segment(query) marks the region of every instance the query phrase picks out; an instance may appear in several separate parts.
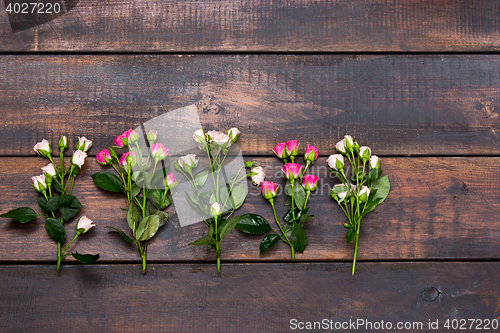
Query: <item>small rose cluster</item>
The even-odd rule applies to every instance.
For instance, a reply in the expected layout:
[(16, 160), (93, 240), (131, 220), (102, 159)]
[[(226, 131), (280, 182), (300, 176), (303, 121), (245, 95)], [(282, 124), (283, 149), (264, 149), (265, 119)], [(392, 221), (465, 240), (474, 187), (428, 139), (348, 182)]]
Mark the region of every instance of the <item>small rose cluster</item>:
[[(197, 211), (208, 227), (208, 235), (189, 244), (206, 246), (207, 250), (215, 245), (217, 265), (217, 272), (220, 272), (221, 249), (220, 244), (223, 238), (234, 228), (235, 224), (231, 224), (222, 216), (229, 212), (229, 216), (243, 204), (246, 195), (245, 188), (242, 183), (246, 176), (238, 177), (243, 168), (235, 175), (230, 175), (229, 181), (224, 185), (220, 184), (221, 176), (228, 150), (238, 139), (240, 132), (237, 128), (232, 128), (225, 132), (212, 130), (206, 132), (202, 129), (195, 131), (192, 136), (199, 149), (207, 154), (209, 167), (205, 170), (194, 173), (194, 169), (198, 168), (199, 158), (194, 154), (190, 154), (180, 157), (173, 166), (190, 182), (193, 192), (186, 191), (185, 195), (192, 208)], [(211, 179), (211, 186), (205, 186), (207, 179)], [(231, 229), (227, 225), (232, 225)]]
[[(281, 169), (287, 180), (285, 190), (287, 197), (286, 205), (292, 205), (283, 218), (285, 224), (281, 225), (275, 211), (274, 202), (279, 187), (276, 183), (269, 181), (265, 181), (265, 176), (263, 168), (255, 162), (247, 162), (246, 166), (251, 168), (249, 176), (252, 180), (253, 184), (259, 186), (263, 197), (268, 200), (272, 207), (276, 222), (281, 232), (281, 235), (273, 230), (274, 233), (265, 237), (262, 241), (260, 247), (262, 253), (276, 244), (280, 239), (291, 247), (292, 260), (295, 259), (295, 249), (302, 253), (305, 249), (307, 245), (307, 236), (303, 227), (305, 222), (313, 216), (305, 215), (309, 209), (307, 203), (311, 192), (317, 189), (318, 177), (309, 174), (305, 174), (310, 164), (318, 158), (319, 152), (316, 147), (307, 144), (304, 154), (305, 167), (295, 162), (295, 158), (299, 153), (299, 145), (297, 140), (291, 140), (276, 145), (272, 150), (276, 156), (284, 162), (284, 164)], [(259, 233), (273, 229), (269, 225), (269, 229), (249, 229), (242, 225), (237, 228), (245, 232)], [(251, 232), (251, 230), (256, 230), (259, 232)], [(299, 185), (295, 184), (298, 180)], [(291, 162), (287, 162), (289, 158)]]
[[(357, 255), (358, 244), (360, 225), (361, 219), (378, 205), (384, 201), (388, 194), (390, 189), (390, 184), (387, 176), (381, 177), (382, 171), (380, 165), (380, 160), (377, 155), (372, 155), (370, 147), (365, 146), (361, 146), (349, 135), (347, 135), (335, 145), (338, 154), (331, 155), (326, 161), (328, 165), (337, 178), (341, 180), (341, 184), (335, 185), (330, 191), (331, 196), (340, 206), (346, 216), (347, 223), (343, 223), (347, 230), (346, 237), (347, 245), (355, 240), (355, 249), (353, 263), (352, 274), (354, 274)], [(346, 175), (346, 160), (350, 163), (352, 170), (351, 175)]]
[[(65, 254), (69, 247), (78, 236), (87, 233), (94, 225), (92, 221), (85, 216), (81, 216), (75, 226), (76, 233), (72, 241), (61, 251), (61, 247), (65, 240), (66, 234), (63, 222), (67, 222), (77, 215), (82, 206), (80, 202), (72, 193), (75, 179), (84, 163), (87, 156), (86, 152), (92, 147), (92, 141), (82, 137), (78, 137), (78, 141), (70, 161), (70, 165), (66, 168), (64, 164), (64, 150), (68, 148), (68, 141), (66, 136), (61, 136), (58, 145), (59, 149), (60, 165), (55, 164), (53, 160), (51, 143), (45, 139), (35, 144), (33, 148), (36, 153), (45, 158), (49, 159), (50, 163), (41, 168), (42, 174), (31, 178), (33, 189), (41, 195), (38, 200), (38, 204), (45, 217), (45, 228), (49, 236), (57, 242), (57, 265), (55, 269), (59, 270), (63, 258), (70, 255), (83, 263), (90, 263), (98, 259), (99, 255), (73, 253)], [(21, 223), (25, 223), (34, 219), (38, 216), (33, 209), (26, 207), (20, 207), (0, 216), (13, 219)], [(69, 193), (66, 192), (70, 183)], [(61, 215), (56, 219), (57, 213)]]
[[(104, 166), (112, 166), (117, 175), (104, 171), (92, 175), (94, 183), (100, 188), (108, 191), (125, 193), (128, 201), (127, 223), (132, 230), (132, 239), (122, 231), (113, 227), (126, 241), (135, 245), (142, 259), (143, 274), (146, 270), (147, 241), (155, 235), (158, 229), (166, 223), (169, 214), (163, 211), (170, 203), (167, 195), (178, 184), (173, 173), (167, 173), (165, 177), (163, 168), (157, 170), (157, 166), (170, 155), (167, 148), (161, 143), (157, 141), (157, 134), (156, 130), (150, 130), (146, 136), (148, 146), (146, 151), (139, 145), (140, 137), (138, 133), (132, 129), (128, 129), (113, 139), (114, 146), (103, 149), (97, 154), (96, 159), (98, 163)], [(119, 158), (115, 149), (128, 148)]]

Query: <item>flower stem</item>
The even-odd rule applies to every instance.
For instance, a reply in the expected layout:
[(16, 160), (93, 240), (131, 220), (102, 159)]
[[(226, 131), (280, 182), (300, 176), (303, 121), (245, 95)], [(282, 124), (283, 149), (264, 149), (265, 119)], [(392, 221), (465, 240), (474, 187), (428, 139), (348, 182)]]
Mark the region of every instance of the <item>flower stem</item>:
[(71, 196), (73, 188), (76, 177), (76, 175), (74, 175), (72, 179), (71, 187), (70, 188), (70, 193), (69, 193)]
[(64, 173), (64, 156), (63, 151), (65, 150), (61, 150), (60, 153), (60, 173), (61, 177), (60, 177), (62, 181), (62, 176)]
[(355, 271), (356, 262), (357, 256), (358, 245), (359, 235), (360, 219), (357, 224), (355, 243), (355, 248), (353, 260), (352, 271), (352, 275), (354, 275)]
[(81, 234), (78, 230), (74, 237), (71, 241), (60, 254), (61, 254), (61, 258), (62, 257), (65, 255), (66, 251), (77, 237)]
[(61, 253), (61, 243), (58, 242), (57, 245), (57, 262), (56, 271), (59, 271), (61, 263), (62, 258)]
[(217, 273), (220, 273), (220, 265), (221, 267), (220, 258), (221, 253), (220, 248), (220, 241), (218, 242), (216, 242), (216, 248), (217, 264)]
[(270, 198), (269, 201), (270, 202), (272, 207), (275, 220), (283, 235), (286, 239), (286, 243), (287, 243), (290, 245), (291, 249), (291, 256), (293, 261), (294, 259), (294, 248), (292, 244), (281, 226), (275, 210), (275, 207), (273, 202), (273, 198)]

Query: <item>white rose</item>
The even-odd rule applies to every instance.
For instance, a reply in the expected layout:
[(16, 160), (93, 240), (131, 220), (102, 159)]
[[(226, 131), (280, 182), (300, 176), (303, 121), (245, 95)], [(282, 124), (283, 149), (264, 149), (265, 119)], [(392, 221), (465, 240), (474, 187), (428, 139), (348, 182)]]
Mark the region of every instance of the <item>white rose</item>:
[(370, 158), (370, 166), (372, 169), (379, 168), (380, 168), (380, 161), (378, 156), (374, 155), (373, 154)]
[(35, 152), (44, 157), (45, 157), (51, 153), (52, 151), (50, 143), (46, 139), (42, 139), (42, 141), (37, 143), (33, 148)]
[(233, 143), (236, 142), (237, 139), (240, 133), (240, 131), (236, 128), (231, 128), (228, 132), (227, 134), (231, 139)]
[(371, 148), (370, 148), (366, 146), (361, 146), (359, 150), (359, 155), (363, 162), (365, 163), (370, 159), (371, 153)]
[(82, 234), (84, 234), (93, 227), (96, 226), (92, 223), (94, 222), (85, 216), (82, 216), (78, 221), (75, 227), (75, 229), (81, 233)]
[(81, 168), (85, 161), (85, 159), (87, 156), (88, 155), (84, 152), (80, 150), (76, 150), (73, 155), (72, 158), (71, 163), (78, 166), (80, 168)]
[(211, 206), (210, 210), (213, 217), (220, 215), (221, 211), (221, 208), (219, 204), (220, 203), (214, 202)]
[(181, 157), (178, 159), (178, 163), (181, 168), (184, 169), (185, 167), (186, 166), (190, 168), (195, 168), (198, 164), (198, 159), (196, 159), (196, 155), (194, 154), (188, 154), (188, 155)]
[(339, 171), (339, 169), (337, 167), (337, 162), (339, 162), (339, 165), (340, 169), (343, 169), (344, 165), (344, 157), (340, 154), (333, 154), (335, 155), (331, 155), (327, 160), (329, 167), (335, 170)]
[(56, 172), (54, 167), (52, 163), (50, 163), (46, 166), (41, 168), (42, 171), (53, 177), (54, 176), (56, 175)]
[(211, 139), (210, 141), (215, 143), (221, 146), (223, 146), (227, 144), (226, 148), (228, 148), (231, 144), (232, 143), (231, 139), (227, 134), (217, 131), (209, 131), (208, 130), (207, 135), (209, 135)]
[(362, 186), (360, 191), (359, 193), (359, 197), (361, 202), (366, 202), (366, 201), (368, 198), (370, 193), (370, 189), (366, 186)]
[(193, 135), (193, 137), (194, 141), (198, 144), (204, 144), (205, 142), (205, 134), (204, 134), (202, 129), (198, 129), (200, 130), (195, 131)]
[(92, 141), (87, 139), (84, 137), (78, 137), (78, 141), (79, 141), (76, 148), (78, 150), (82, 150), (80, 151), (86, 152), (89, 150), (92, 145)]
[(252, 175), (251, 178), (253, 182), (253, 184), (259, 186), (265, 179), (265, 174), (263, 169), (261, 166), (257, 166), (250, 171), (252, 171)]
[(32, 180), (34, 189), (38, 192), (41, 192), (47, 188), (47, 186), (45, 180), (45, 175), (41, 175), (39, 176), (35, 176), (31, 178)]

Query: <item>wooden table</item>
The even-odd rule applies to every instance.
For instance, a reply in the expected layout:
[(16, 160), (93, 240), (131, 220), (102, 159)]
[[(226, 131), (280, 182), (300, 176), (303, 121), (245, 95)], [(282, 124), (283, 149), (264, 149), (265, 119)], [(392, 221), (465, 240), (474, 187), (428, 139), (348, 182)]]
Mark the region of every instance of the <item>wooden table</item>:
[[(327, 194), (311, 197), (311, 211), (316, 215), (306, 227), (310, 246), (291, 263), (285, 243), (260, 256), (257, 238), (234, 231), (223, 241), (222, 273), (216, 274), (214, 252), (186, 245), (207, 232), (201, 224), (176, 229), (176, 214), (149, 244), (149, 271), (142, 276), (138, 254), (104, 226), (126, 227), (123, 196), (106, 194), (93, 185), (90, 175), (102, 169), (92, 157), (85, 165), (74, 190), (84, 206), (82, 213), (92, 218), (97, 226), (76, 244), (79, 251), (101, 254), (97, 264), (85, 266), (68, 259), (58, 274), (55, 270), (55, 244), (45, 232), (42, 219), (22, 225), (0, 219), (0, 332), (293, 332), (296, 323), (332, 321), (332, 331), (349, 331), (336, 325), (364, 319), (376, 327), (362, 326), (350, 331), (369, 332), (386, 322), (378, 331), (424, 332), (477, 331), (478, 319), (500, 319), (500, 221), (499, 133), (500, 87), (500, 1), (430, 1), (337, 0), (255, 1), (65, 0), (66, 14), (24, 31), (18, 17), (15, 34), (5, 11), (0, 11), (0, 107), (3, 119), (0, 134), (0, 213), (19, 206), (35, 206), (36, 195), (29, 182), (45, 163), (31, 148), (42, 137), (56, 142), (61, 134), (67, 134), (72, 146), (80, 134), (94, 140), (91, 156), (111, 143), (114, 136), (166, 112), (206, 99), (211, 107), (199, 107), (199, 116), (206, 130), (238, 127), (242, 132), (239, 143), (246, 159), (256, 160), (267, 166), (280, 166), (269, 150), (278, 142), (293, 139), (318, 146), (321, 156), (315, 164), (324, 167), (326, 156), (335, 153), (334, 144), (348, 133), (381, 156), (383, 169), (393, 185), (389, 198), (363, 221), (356, 276), (350, 276), (353, 248), (345, 246), (342, 212)], [(272, 214), (261, 196), (250, 196), (239, 212), (257, 212), (272, 220)], [(451, 326), (469, 320), (463, 330), (443, 327), (448, 319)], [(321, 174), (325, 187), (336, 181)], [(439, 330), (428, 328), (438, 320)], [(269, 179), (285, 182), (271, 173)], [(286, 212), (280, 202), (278, 214)], [(407, 326), (396, 330), (397, 322)]]

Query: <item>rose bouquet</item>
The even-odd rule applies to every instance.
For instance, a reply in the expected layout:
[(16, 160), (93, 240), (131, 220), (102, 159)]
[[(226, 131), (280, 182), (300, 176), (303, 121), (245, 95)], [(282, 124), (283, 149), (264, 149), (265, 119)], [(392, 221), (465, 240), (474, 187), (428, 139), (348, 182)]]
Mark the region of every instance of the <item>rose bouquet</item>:
[(92, 175), (95, 185), (102, 189), (113, 192), (124, 193), (127, 197), (128, 206), (127, 210), (127, 223), (132, 232), (132, 238), (120, 229), (108, 226), (118, 232), (125, 241), (134, 244), (142, 260), (142, 272), (146, 272), (147, 241), (155, 235), (160, 227), (164, 225), (168, 218), (168, 213), (163, 211), (171, 202), (167, 195), (177, 184), (175, 176), (167, 171), (163, 167), (156, 169), (162, 165), (164, 159), (169, 156), (168, 151), (161, 143), (156, 142), (157, 138), (156, 132), (152, 129), (147, 135), (148, 145), (141, 147), (139, 136), (134, 130), (130, 129), (114, 138), (114, 148), (121, 148), (128, 147), (129, 151), (122, 154), (119, 159), (116, 151), (111, 147), (101, 150), (96, 157), (98, 163), (104, 166), (112, 166), (117, 175), (107, 171), (98, 172)]
[[(62, 251), (61, 248), (66, 238), (66, 233), (63, 223), (69, 221), (79, 213), (79, 208), (83, 208), (80, 202), (72, 193), (75, 180), (87, 156), (86, 152), (91, 148), (92, 142), (84, 137), (80, 137), (74, 151), (68, 167), (64, 167), (64, 150), (68, 148), (67, 136), (62, 136), (58, 143), (60, 155), (60, 163), (57, 167), (52, 158), (52, 150), (51, 143), (44, 139), (34, 146), (34, 151), (43, 157), (48, 158), (51, 163), (41, 168), (42, 175), (32, 177), (32, 185), (35, 191), (39, 193), (38, 205), (42, 212), (45, 219), (45, 229), (49, 236), (57, 242), (57, 262), (56, 269), (59, 270), (63, 258), (70, 255), (79, 261), (87, 264), (91, 263), (99, 258), (99, 254), (80, 254), (76, 252), (67, 253), (68, 249), (78, 236), (86, 233), (94, 226), (93, 221), (85, 216), (81, 216), (75, 226), (76, 232), (73, 238)], [(39, 216), (31, 207), (21, 207), (0, 215), (0, 217), (13, 219), (21, 223), (29, 222)]]
[[(280, 233), (274, 230), (270, 225), (262, 216), (256, 215), (251, 219), (241, 219), (237, 225), (238, 229), (247, 233), (258, 234), (266, 232), (271, 230), (273, 233), (266, 236), (260, 243), (260, 254), (277, 244), (280, 239), (290, 246), (292, 260), (295, 260), (295, 250), (301, 253), (303, 253), (308, 243), (307, 235), (303, 227), (308, 220), (314, 216), (307, 214), (309, 208), (307, 205), (310, 194), (317, 188), (318, 177), (305, 174), (310, 164), (316, 160), (319, 153), (316, 147), (307, 145), (304, 154), (305, 167), (295, 162), (295, 158), (298, 154), (299, 150), (299, 145), (296, 140), (292, 140), (285, 143), (280, 143), (274, 147), (273, 151), (277, 157), (285, 163), (281, 169), (287, 180), (285, 186), (286, 200), (285, 205), (291, 205), (291, 207), (283, 217), (284, 224), (282, 226), (277, 216), (274, 203), (274, 199), (277, 195), (279, 186), (275, 183), (268, 181), (264, 181), (265, 175), (262, 167), (250, 162), (246, 165), (252, 168), (249, 175), (255, 185), (259, 186), (263, 197), (268, 200), (271, 205), (276, 223), (279, 228)], [(287, 162), (289, 158), (291, 163)]]
[(240, 175), (244, 168), (244, 164), (232, 175), (227, 174), (233, 172), (225, 163), (231, 154), (232, 144), (236, 142), (240, 132), (235, 127), (225, 133), (217, 131), (209, 131), (205, 134), (202, 129), (198, 130), (192, 136), (198, 146), (206, 155), (206, 168), (194, 174), (195, 169), (201, 169), (200, 159), (194, 154), (189, 154), (178, 159), (174, 165), (176, 170), (180, 172), (190, 183), (192, 192), (185, 191), (185, 198), (198, 215), (199, 219), (204, 221), (208, 228), (208, 234), (189, 245), (207, 246), (207, 250), (215, 246), (217, 266), (217, 272), (220, 272), (221, 248), (221, 241), (236, 225), (241, 216), (235, 217), (229, 220), (230, 216), (242, 205), (246, 197), (246, 183), (242, 182), (247, 178), (246, 174)]
[[(357, 254), (361, 219), (367, 214), (372, 211), (385, 200), (389, 193), (390, 189), (390, 183), (387, 175), (382, 177), (382, 172), (378, 156), (371, 154), (371, 148), (364, 146), (360, 147), (358, 143), (348, 134), (343, 139), (336, 144), (336, 148), (339, 154), (331, 155), (327, 160), (328, 165), (336, 176), (342, 183), (334, 186), (331, 190), (331, 197), (339, 204), (346, 216), (347, 223), (342, 224), (347, 228), (346, 239), (348, 246), (354, 239), (355, 243), (355, 247), (353, 260), (352, 273), (354, 276)], [(352, 167), (352, 171), (349, 178), (345, 162), (346, 158)]]

